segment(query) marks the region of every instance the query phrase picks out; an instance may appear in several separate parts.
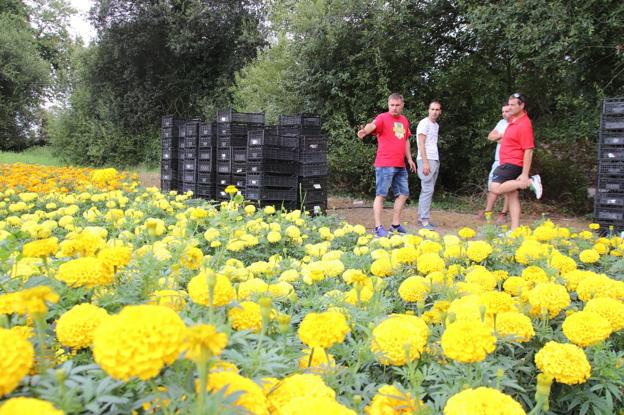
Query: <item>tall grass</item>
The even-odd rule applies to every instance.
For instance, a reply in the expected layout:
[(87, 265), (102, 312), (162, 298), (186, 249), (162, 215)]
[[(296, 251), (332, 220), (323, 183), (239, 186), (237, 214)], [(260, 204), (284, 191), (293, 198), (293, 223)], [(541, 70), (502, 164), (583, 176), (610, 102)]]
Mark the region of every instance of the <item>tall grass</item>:
[(45, 146), (41, 147), (32, 147), (21, 152), (0, 152), (0, 163), (3, 164), (23, 163), (30, 164), (35, 164), (51, 166), (63, 166), (67, 164), (54, 157), (50, 148)]

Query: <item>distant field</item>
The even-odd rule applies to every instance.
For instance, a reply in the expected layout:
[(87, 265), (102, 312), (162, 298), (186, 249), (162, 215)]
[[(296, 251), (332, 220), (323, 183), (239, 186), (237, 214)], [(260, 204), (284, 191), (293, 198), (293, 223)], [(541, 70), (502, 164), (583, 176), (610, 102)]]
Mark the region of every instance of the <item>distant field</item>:
[(67, 165), (53, 156), (49, 147), (33, 147), (21, 152), (0, 152), (0, 163), (4, 164), (21, 163), (46, 165), (51, 166), (62, 166)]

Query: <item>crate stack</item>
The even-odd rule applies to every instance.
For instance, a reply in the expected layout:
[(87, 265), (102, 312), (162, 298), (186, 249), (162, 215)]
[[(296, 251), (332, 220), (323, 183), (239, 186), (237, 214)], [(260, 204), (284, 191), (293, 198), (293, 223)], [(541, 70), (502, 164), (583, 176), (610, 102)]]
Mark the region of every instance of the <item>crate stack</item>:
[(248, 131), (263, 129), (265, 124), (265, 113), (242, 113), (236, 112), (230, 109), (217, 112), (216, 131), (217, 144), (216, 153), (216, 198), (223, 200), (230, 199), (225, 190), (228, 185), (233, 184), (245, 195), (247, 164), (247, 147)]
[(595, 200), (594, 215), (595, 221), (600, 224), (603, 229), (607, 229), (611, 227), (618, 232), (624, 231), (624, 98), (604, 99), (599, 136), (598, 155), (599, 164), (598, 169), (597, 191)]
[(298, 164), (299, 141), (297, 135), (287, 134), (280, 134), (278, 127), (266, 127), (262, 129), (251, 130), (248, 132), (246, 185), (244, 194), (247, 200), (254, 201), (261, 205), (270, 205), (283, 206), (290, 209), (294, 208), (297, 202)]
[(201, 198), (208, 199), (216, 199), (216, 194), (215, 190), (216, 186), (216, 122), (208, 123), (204, 122), (199, 124), (199, 133), (197, 159), (197, 178), (196, 195)]
[(201, 122), (198, 118), (185, 122), (184, 149), (181, 153), (180, 161), (182, 162), (182, 170), (181, 179), (182, 183), (179, 187), (179, 191), (184, 192), (191, 191), (197, 193), (198, 163), (199, 125), (200, 127)]
[(162, 116), (161, 125), (161, 130), (160, 134), (161, 140), (161, 189), (165, 191), (178, 190), (178, 185), (179, 168), (178, 164), (179, 128), (185, 124), (182, 120), (177, 119), (171, 115)]
[(320, 116), (311, 114), (297, 114), (299, 115), (279, 116), (279, 122), (282, 133), (294, 133), (298, 137), (299, 145), (298, 193), (297, 206), (314, 214), (324, 213), (327, 209), (327, 176), (328, 172), (327, 155), (327, 138), (321, 133), (321, 121)]

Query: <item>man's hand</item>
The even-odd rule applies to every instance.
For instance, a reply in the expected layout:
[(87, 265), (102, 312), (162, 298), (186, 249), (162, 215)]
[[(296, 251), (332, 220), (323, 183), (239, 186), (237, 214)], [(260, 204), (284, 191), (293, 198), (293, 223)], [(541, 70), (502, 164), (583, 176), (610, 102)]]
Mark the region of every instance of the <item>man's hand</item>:
[(429, 163), (427, 162), (429, 161), (424, 161), (423, 164), (423, 174), (426, 176), (428, 176), (430, 173), (431, 172)]
[(357, 133), (358, 138), (362, 139), (368, 135), (368, 134), (365, 128), (361, 128)]
[(517, 180), (521, 182), (521, 187), (522, 189), (526, 189), (530, 184), (530, 179), (528, 175), (529, 174), (522, 174), (515, 180)]
[(410, 170), (415, 173), (417, 171), (417, 167), (413, 159), (409, 159), (408, 161), (409, 167), (410, 165)]

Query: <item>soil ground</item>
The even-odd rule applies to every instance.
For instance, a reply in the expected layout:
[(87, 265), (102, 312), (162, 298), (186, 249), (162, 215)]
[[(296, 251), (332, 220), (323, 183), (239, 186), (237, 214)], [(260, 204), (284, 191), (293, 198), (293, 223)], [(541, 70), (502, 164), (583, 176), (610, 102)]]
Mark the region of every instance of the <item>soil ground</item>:
[[(372, 199), (358, 200), (346, 197), (330, 196), (328, 200), (328, 214), (334, 215), (347, 221), (352, 224), (363, 224), (368, 230), (372, 230), (374, 226), (372, 206)], [(436, 230), (442, 234), (456, 231), (462, 227), (467, 226), (477, 228), (484, 223), (477, 218), (476, 211), (472, 213), (462, 213), (451, 210), (432, 209), (431, 220), (437, 226)], [(563, 216), (553, 211), (553, 207), (543, 208), (534, 202), (530, 202), (529, 208), (523, 209), (522, 224), (530, 224), (544, 217), (548, 218), (558, 225), (579, 230), (586, 229), (589, 222), (587, 218)], [(408, 230), (413, 232), (418, 230), (417, 219), (417, 203), (411, 203), (404, 211), (402, 217), (402, 223)], [(144, 186), (159, 186), (159, 173), (139, 173), (139, 179)], [(392, 215), (392, 206), (388, 204), (383, 213), (382, 222), (387, 228), (390, 224)], [(525, 211), (532, 212), (525, 215)]]

